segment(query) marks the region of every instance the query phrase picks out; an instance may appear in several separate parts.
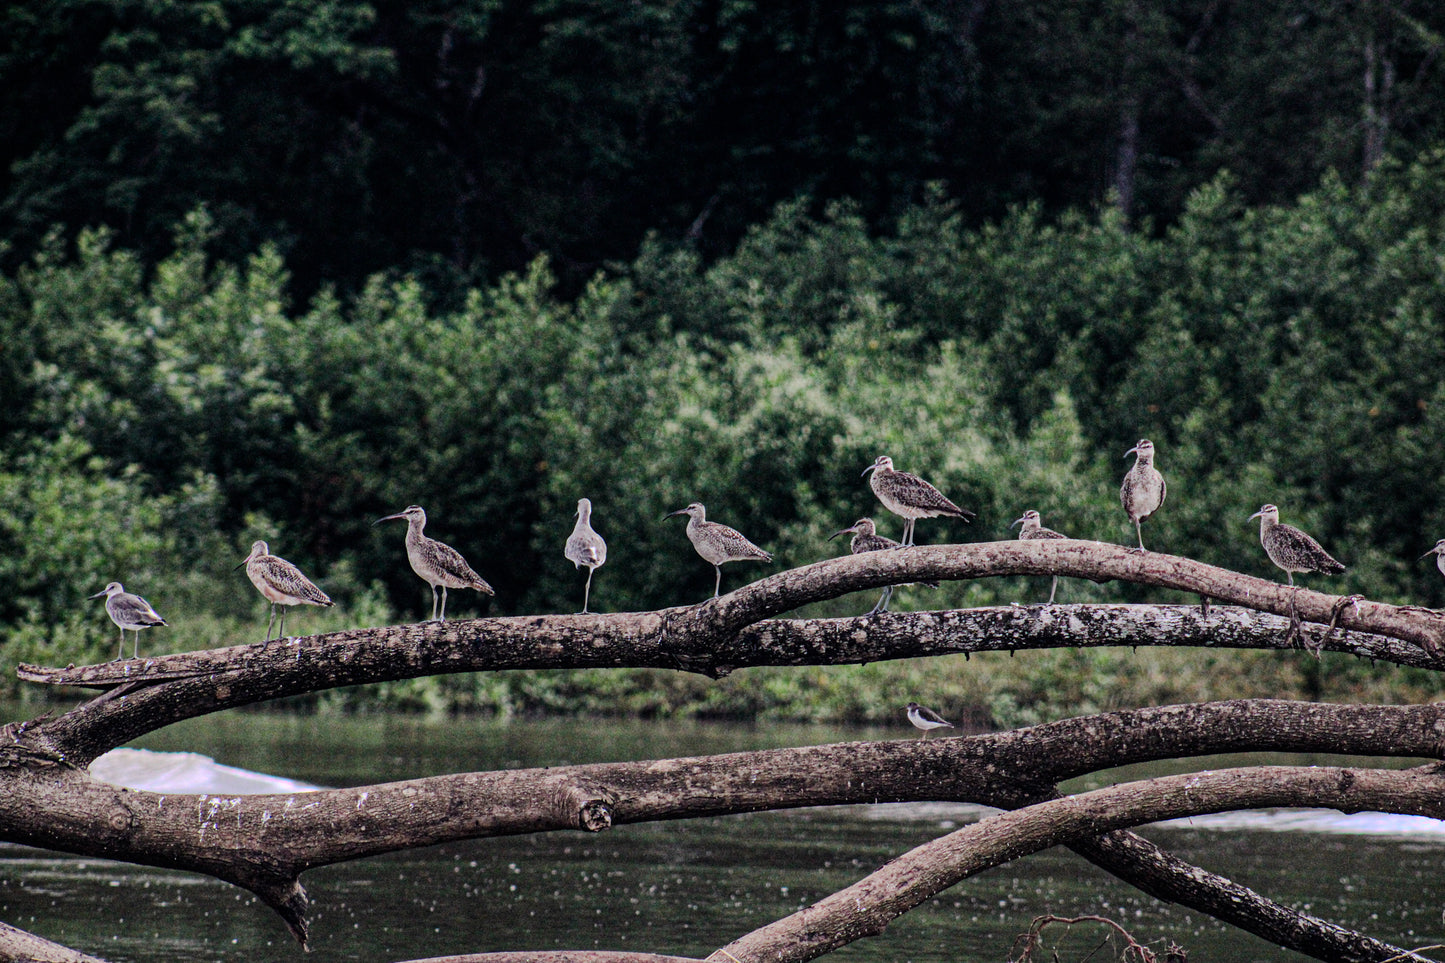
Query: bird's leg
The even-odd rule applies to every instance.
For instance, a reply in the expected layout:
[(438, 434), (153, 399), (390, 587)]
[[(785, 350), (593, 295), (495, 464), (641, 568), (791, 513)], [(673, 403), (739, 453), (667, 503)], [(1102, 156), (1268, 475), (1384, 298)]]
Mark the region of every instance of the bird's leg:
[(124, 629), (120, 628), (120, 640), (117, 657), (115, 661), (119, 661), (123, 659)]
[(590, 596), (590, 584), (594, 569), (589, 566), (589, 573), (584, 590), (584, 606), (580, 614), (587, 614)]
[(284, 638), (284, 622), (286, 614), (286, 609), (283, 605), (281, 612), (280, 624), (277, 635), (277, 639), (278, 641)]
[(715, 592), (713, 598), (718, 598), (720, 594), (720, 588), (721, 570), (720, 565), (715, 565), (716, 578), (715, 585)]
[(888, 611), (888, 606), (894, 586), (886, 586), (879, 600), (868, 614), (872, 615)]
[(1050, 595), (1047, 604), (1051, 605), (1054, 603), (1056, 591), (1059, 579), (1056, 574), (1052, 579)]
[(138, 658), (138, 650), (139, 630), (134, 630), (133, 635), (134, 635), (133, 648), (133, 659)]
[(1138, 539), (1138, 548), (1128, 550), (1132, 553), (1138, 554), (1146, 552), (1142, 539), (1142, 529), (1141, 520), (1135, 520), (1136, 530), (1136, 535)]
[(905, 528), (903, 545), (911, 547), (914, 543), (913, 539), (914, 535), (914, 527), (917, 520), (913, 518), (908, 518), (905, 523)]
[(271, 637), (271, 631), (273, 626), (275, 615), (275, 603), (273, 602), (270, 609), (270, 616), (268, 620), (268, 626), (264, 642), (265, 641), (269, 641)]
[(441, 598), (440, 621), (445, 622), (445, 612), (448, 594), (448, 590), (446, 585), (441, 585)]

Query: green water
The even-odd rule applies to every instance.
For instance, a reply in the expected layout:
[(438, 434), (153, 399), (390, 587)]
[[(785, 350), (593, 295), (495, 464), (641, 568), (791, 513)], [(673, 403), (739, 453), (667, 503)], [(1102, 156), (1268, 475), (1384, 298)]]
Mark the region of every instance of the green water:
[[(974, 817), (967, 808), (941, 805), (837, 808), (620, 827), (603, 834), (557, 833), (450, 845), (316, 870), (302, 878), (313, 900), (313, 952), (303, 955), (274, 916), (247, 893), (208, 878), (0, 846), (0, 919), (113, 961), (392, 961), (485, 950), (563, 948), (633, 949), (702, 956), (735, 937), (850, 883), (893, 857)], [(199, 751), (223, 763), (338, 787), (457, 771), (663, 757), (869, 738), (907, 738), (912, 732), (625, 721), (426, 721), (391, 717), (341, 719), (232, 713), (171, 727), (136, 744), (146, 749)], [(840, 961), (962, 961), (1003, 959), (1034, 916), (1098, 914), (1116, 919), (1158, 950), (1168, 938), (1186, 947), (1192, 960), (1279, 961), (1303, 959), (1180, 908), (1158, 903), (1063, 851), (1052, 850), (966, 881), (894, 923), (885, 933), (828, 957)], [(1445, 842), (1305, 833), (1151, 828), (1146, 834), (1187, 858), (1291, 904), (1408, 947), (1443, 942), (1441, 903)], [(1060, 960), (1082, 960), (1104, 935), (1098, 928), (1079, 929), (1058, 944)], [(1107, 949), (1092, 959), (1118, 958)]]

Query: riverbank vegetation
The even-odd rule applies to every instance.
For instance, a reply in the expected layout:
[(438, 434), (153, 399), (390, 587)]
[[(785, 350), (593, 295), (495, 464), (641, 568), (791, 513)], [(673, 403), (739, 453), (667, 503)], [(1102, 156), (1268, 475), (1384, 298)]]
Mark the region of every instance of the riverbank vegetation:
[[(1332, 178), (1294, 204), (1245, 209), (1226, 177), (1195, 191), (1178, 223), (1158, 232), (1131, 231), (1114, 211), (1053, 217), (1026, 205), (986, 228), (965, 228), (944, 188), (877, 233), (844, 201), (813, 217), (806, 203), (785, 204), (716, 262), (657, 240), (566, 298), (544, 257), (444, 309), (415, 276), (378, 274), (354, 298), (326, 292), (293, 304), (284, 259), (267, 244), (239, 264), (208, 256), (215, 221), (199, 208), (177, 228), (172, 253), (151, 268), (102, 229), (46, 244), (0, 288), (6, 390), (0, 568), (6, 662), (65, 663), (109, 658), (114, 629), (87, 596), (114, 578), (147, 596), (173, 627), (147, 631), (141, 646), (153, 653), (249, 641), (264, 623), (263, 602), (233, 569), (255, 537), (299, 564), (340, 603), (334, 611), (300, 613), (294, 630), (310, 632), (424, 616), (426, 587), (408, 571), (398, 533), (369, 523), (412, 502), (428, 508), (432, 533), (459, 547), (499, 592), (495, 601), (454, 598), (456, 615), (574, 611), (581, 582), (560, 554), (577, 496), (591, 497), (612, 551), (593, 588), (598, 611), (654, 608), (702, 600), (713, 576), (663, 513), (697, 499), (792, 567), (842, 551), (828, 536), (864, 513), (891, 524), (858, 475), (881, 452), (931, 480), (980, 519), (923, 521), (923, 542), (1010, 538), (1009, 522), (1030, 507), (1071, 536), (1126, 543), (1132, 534), (1115, 494), (1129, 445), (1151, 436), (1171, 487), (1166, 507), (1146, 524), (1149, 547), (1248, 572), (1271, 574), (1247, 515), (1268, 500), (1351, 566), (1330, 588), (1382, 600), (1441, 605), (1445, 584), (1421, 555), (1445, 529), (1440, 422), (1445, 413), (1440, 155), (1428, 154), (1353, 189)], [(963, 702), (998, 724), (1161, 699), (1271, 694), (1416, 699), (1436, 693), (1435, 683), (1397, 671), (1384, 683), (1364, 664), (1283, 665), (1271, 657), (1065, 654), (953, 665), (944, 678)], [(735, 685), (644, 675), (523, 673), (416, 683), (383, 696), (405, 707), (872, 719), (913, 669), (905, 665), (803, 674), (755, 670)], [(1037, 601), (1046, 587), (1034, 578), (904, 590), (906, 606), (951, 607)], [(1059, 601), (1137, 600), (1137, 588), (1066, 580)], [(872, 602), (858, 597), (819, 606), (815, 615), (854, 613)], [(725, 589), (767, 570), (729, 567)], [(331, 696), (350, 706), (373, 696)]]
[[(146, 596), (173, 625), (144, 632), (144, 652), (196, 649), (254, 638), (264, 605), (234, 568), (256, 537), (314, 577), (339, 605), (296, 615), (293, 631), (315, 632), (419, 618), (429, 599), (405, 563), (399, 530), (369, 523), (415, 502), (499, 593), (452, 597), (454, 615), (571, 612), (581, 581), (560, 554), (577, 497), (590, 497), (611, 552), (592, 589), (597, 610), (647, 609), (702, 600), (713, 576), (664, 513), (696, 500), (775, 554), (775, 565), (730, 565), (724, 587), (847, 549), (827, 536), (867, 513), (898, 534), (858, 474), (883, 453), (980, 515), (976, 523), (924, 520), (923, 543), (1004, 538), (1025, 508), (1072, 536), (1124, 543), (1133, 534), (1116, 501), (1127, 448), (1151, 437), (1171, 494), (1145, 531), (1150, 548), (1271, 575), (1248, 515), (1270, 501), (1350, 566), (1345, 576), (1306, 582), (1389, 601), (1445, 605), (1445, 582), (1420, 555), (1445, 533), (1441, 147), (1441, 12), (1426, 4), (1008, 4), (391, 3), (336, 0), (306, 6), (89, 0), (0, 12), (0, 326), (0, 657), (6, 665), (108, 659), (114, 630), (90, 595), (113, 579)], [(1354, 663), (1073, 655), (952, 664), (942, 677), (979, 718), (1008, 724), (1118, 704), (1253, 694), (1416, 699), (1439, 694), (1431, 680)], [(915, 669), (904, 665), (707, 682), (655, 674), (511, 673), (331, 694), (316, 705), (500, 712), (604, 711), (868, 720)], [(1038, 600), (1037, 578), (900, 590), (898, 605), (942, 608)], [(1060, 586), (1060, 602), (1156, 599), (1162, 592), (1074, 581)], [(862, 612), (871, 599), (815, 605), (811, 616)]]

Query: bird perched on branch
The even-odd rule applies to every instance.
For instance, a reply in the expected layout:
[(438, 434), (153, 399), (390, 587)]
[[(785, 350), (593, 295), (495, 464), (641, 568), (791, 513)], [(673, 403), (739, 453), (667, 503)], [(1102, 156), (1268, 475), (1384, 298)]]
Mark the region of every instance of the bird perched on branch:
[(135, 633), (133, 659), (138, 656), (138, 636), (141, 629), (156, 626), (167, 626), (168, 624), (145, 599), (137, 595), (125, 592), (123, 585), (118, 582), (111, 582), (100, 592), (88, 598), (93, 599), (106, 597), (105, 607), (110, 619), (120, 628), (120, 644), (116, 662), (123, 657), (124, 632), (128, 629)]
[(1423, 554), (1420, 559), (1433, 555), (1437, 555), (1436, 565), (1440, 572), (1445, 576), (1445, 539), (1441, 539), (1436, 543), (1435, 547)]
[(668, 513), (664, 518), (685, 515), (689, 517), (685, 532), (697, 552), (704, 560), (714, 565), (716, 576), (714, 599), (720, 595), (721, 565), (730, 561), (747, 560), (772, 561), (772, 556), (749, 540), (736, 530), (725, 525), (707, 520), (704, 506), (696, 501), (682, 509)]
[(1135, 525), (1139, 552), (1146, 551), (1142, 539), (1142, 521), (1148, 518), (1162, 506), (1167, 493), (1167, 485), (1162, 475), (1153, 465), (1155, 451), (1153, 443), (1147, 439), (1142, 439), (1124, 455), (1136, 455), (1136, 462), (1125, 476), (1120, 491), (1121, 501), (1126, 514)]
[(334, 604), (330, 598), (305, 576), (295, 565), (284, 559), (270, 554), (268, 544), (264, 541), (258, 540), (253, 543), (249, 554), (242, 562), (251, 583), (271, 604), (266, 640), (270, 639), (278, 604), (283, 606), (278, 638), (284, 637), (285, 607), (301, 604), (329, 607)]
[[(475, 572), (458, 551), (447, 545), (422, 534), (427, 520), (425, 510), (413, 504), (400, 512), (376, 520), (373, 525), (389, 520), (404, 519), (409, 523), (405, 541), (408, 558), (414, 572), (431, 586), (433, 597), (432, 621), (445, 621), (445, 611), (448, 588), (469, 588), (490, 596), (495, 595), (493, 588)], [(440, 588), (440, 610), (438, 611), (438, 588)]]
[[(1029, 540), (1066, 539), (1065, 535), (1041, 525), (1041, 515), (1035, 510), (1028, 510), (1018, 519), (1011, 523), (1010, 527), (1020, 524), (1019, 540)], [(1050, 595), (1046, 604), (1051, 605), (1054, 601), (1059, 577), (1054, 575), (1052, 581)]]
[(974, 512), (959, 507), (932, 485), (916, 475), (896, 470), (890, 457), (883, 454), (861, 474), (867, 475), (871, 471), (870, 487), (883, 505), (891, 512), (906, 520), (901, 543), (903, 547), (912, 546), (914, 525), (917, 519), (943, 516), (958, 517), (967, 522), (975, 516)]
[(592, 506), (589, 498), (579, 498), (576, 513), (577, 520), (573, 531), (565, 543), (564, 556), (578, 568), (586, 566), (589, 572), (584, 590), (584, 605), (581, 614), (587, 614), (590, 595), (590, 584), (594, 571), (605, 563), (607, 554), (607, 543), (590, 525)]
[(926, 739), (930, 731), (941, 728), (954, 728), (953, 724), (946, 721), (934, 711), (915, 702), (909, 702), (906, 707), (907, 717), (911, 724), (922, 731), (921, 739)]
[[(829, 537), (830, 541), (845, 533), (852, 533), (850, 548), (852, 554), (857, 554), (901, 547), (898, 542), (877, 534), (874, 520), (870, 517), (864, 517), (857, 520), (851, 527), (840, 530)], [(888, 604), (896, 586), (888, 585), (884, 590), (878, 602), (867, 614), (871, 615), (888, 611)], [(938, 583), (925, 581), (916, 583), (934, 589), (938, 587)]]
[(1260, 540), (1272, 563), (1286, 572), (1289, 585), (1293, 586), (1293, 574), (1316, 572), (1335, 575), (1346, 570), (1346, 566), (1334, 558), (1314, 539), (1300, 529), (1280, 522), (1278, 507), (1267, 503), (1249, 519), (1261, 518)]

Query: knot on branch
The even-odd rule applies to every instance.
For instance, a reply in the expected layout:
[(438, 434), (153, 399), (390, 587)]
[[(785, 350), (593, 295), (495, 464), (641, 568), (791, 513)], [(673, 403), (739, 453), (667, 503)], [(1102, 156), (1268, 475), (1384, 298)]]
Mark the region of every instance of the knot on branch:
[(589, 787), (573, 784), (562, 788), (560, 804), (564, 813), (577, 829), (595, 833), (610, 829), (613, 823), (613, 808), (616, 802), (615, 797), (610, 793), (593, 789)]

